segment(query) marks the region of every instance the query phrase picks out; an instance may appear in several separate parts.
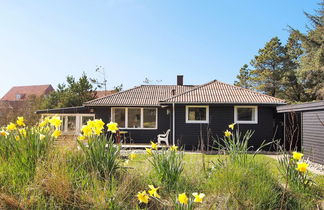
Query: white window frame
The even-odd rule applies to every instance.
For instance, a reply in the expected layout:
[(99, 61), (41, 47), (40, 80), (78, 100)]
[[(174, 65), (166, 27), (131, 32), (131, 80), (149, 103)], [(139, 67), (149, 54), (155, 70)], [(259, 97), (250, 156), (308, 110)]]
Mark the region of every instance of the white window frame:
[[(41, 115), (42, 120), (43, 118), (48, 116), (49, 117), (57, 116), (61, 118), (61, 117), (63, 118), (64, 117), (66, 121), (66, 122), (63, 129), (62, 130), (63, 135), (76, 135), (81, 133), (82, 123), (82, 117), (87, 116), (93, 117), (95, 120), (95, 114), (86, 114), (81, 113), (75, 114), (70, 114), (66, 113), (62, 114), (58, 113), (54, 114), (50, 113), (45, 113)], [(76, 125), (75, 132), (71, 131), (68, 131), (68, 124), (67, 122), (68, 116), (75, 116), (76, 118)]]
[[(205, 105), (187, 105), (186, 108), (185, 117), (186, 123), (209, 123), (209, 106)], [(189, 120), (188, 116), (189, 112), (189, 108), (206, 108), (206, 120)]]
[[(234, 123), (243, 124), (258, 124), (258, 106), (234, 106)], [(254, 109), (254, 116), (255, 114), (254, 119), (256, 120), (250, 121), (239, 121), (238, 118), (238, 108), (250, 108)]]
[[(115, 109), (125, 109), (125, 127), (119, 127), (120, 129), (135, 130), (156, 130), (158, 127), (158, 108), (150, 107), (111, 107), (111, 116), (110, 118), (112, 122), (113, 120), (113, 113)], [(140, 109), (141, 111), (141, 118), (140, 127), (136, 128), (129, 128), (128, 125), (128, 109)], [(156, 124), (154, 128), (144, 128), (144, 109), (155, 109), (156, 111)]]

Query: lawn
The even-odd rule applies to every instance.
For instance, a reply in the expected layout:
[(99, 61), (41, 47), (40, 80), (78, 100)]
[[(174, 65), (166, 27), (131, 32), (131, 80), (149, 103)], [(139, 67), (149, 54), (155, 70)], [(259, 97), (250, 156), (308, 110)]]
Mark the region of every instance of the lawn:
[(79, 148), (68, 149), (64, 147), (55, 146), (54, 141), (61, 134), (57, 129), (61, 123), (57, 119), (50, 119), (35, 127), (13, 126), (12, 124), (4, 130), (0, 130), (0, 208), (9, 209), (17, 208), (26, 209), (313, 209), (323, 205), (324, 176), (318, 176), (306, 171), (296, 170), (297, 161), (288, 153), (287, 166), (283, 166), (276, 160), (264, 155), (255, 155), (248, 154), (246, 144), (242, 141), (232, 141), (234, 136), (230, 135), (224, 140), (234, 143), (224, 148), (229, 155), (207, 155), (199, 153), (187, 153), (176, 147), (157, 151), (154, 144), (142, 154), (126, 153), (101, 134), (103, 124), (99, 121), (90, 122), (91, 127), (85, 128), (83, 132), (87, 134), (78, 140)]

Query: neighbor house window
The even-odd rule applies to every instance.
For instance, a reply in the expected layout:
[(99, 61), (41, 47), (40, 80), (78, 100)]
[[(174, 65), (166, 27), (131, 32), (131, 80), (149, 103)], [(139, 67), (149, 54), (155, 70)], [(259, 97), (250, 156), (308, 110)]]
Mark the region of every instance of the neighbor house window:
[(209, 107), (207, 106), (186, 106), (186, 123), (209, 123)]
[(155, 108), (123, 108), (115, 107), (117, 108), (112, 108), (111, 111), (112, 121), (118, 123), (119, 128), (138, 129), (157, 129), (157, 109)]
[(254, 124), (258, 123), (258, 111), (257, 106), (235, 106), (234, 109), (234, 121), (235, 123), (248, 124)]

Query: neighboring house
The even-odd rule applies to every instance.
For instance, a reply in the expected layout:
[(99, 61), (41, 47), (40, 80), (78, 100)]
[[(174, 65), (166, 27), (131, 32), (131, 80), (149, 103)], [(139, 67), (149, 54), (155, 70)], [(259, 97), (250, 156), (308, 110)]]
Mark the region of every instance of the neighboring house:
[[(294, 142), (298, 142), (301, 146), (301, 150), (305, 153), (306, 158), (311, 158), (309, 159), (313, 161), (324, 165), (324, 101), (316, 102), (281, 106), (277, 108), (278, 113), (284, 113), (285, 129), (285, 135), (284, 139), (286, 142), (293, 138)], [(291, 149), (295, 149), (294, 147)]]
[(260, 145), (263, 140), (269, 141), (274, 137), (276, 129), (276, 106), (286, 104), (283, 100), (239, 87), (227, 84), (214, 80), (208, 83), (201, 85), (183, 85), (183, 76), (178, 76), (177, 81), (177, 85), (143, 85), (84, 103), (84, 106), (71, 108), (47, 110), (41, 110), (36, 113), (45, 115), (52, 114), (62, 114), (68, 117), (73, 121), (75, 115), (77, 123), (79, 129), (84, 122), (83, 117), (91, 117), (101, 119), (108, 124), (111, 121), (117, 122), (121, 130), (128, 132), (135, 143), (148, 143), (152, 140), (155, 140), (157, 135), (165, 132), (171, 128), (171, 134), (169, 140), (169, 144), (175, 144), (184, 145), (188, 148), (196, 148), (202, 145), (211, 145), (213, 140), (218, 136), (222, 137), (229, 124), (235, 122), (242, 131), (252, 128), (255, 132), (250, 144), (256, 147)]
[(115, 90), (104, 90), (100, 91), (96, 91), (96, 98), (100, 98), (106, 96), (111, 95), (115, 93), (117, 93), (117, 91)]
[(13, 102), (22, 101), (26, 101), (31, 96), (35, 96), (39, 97), (47, 95), (51, 92), (54, 91), (53, 87), (50, 85), (33, 85), (29, 86), (15, 86), (10, 89), (1, 99), (3, 101)]
[(11, 88), (0, 100), (0, 125), (3, 125), (13, 120), (19, 115), (22, 115), (29, 118), (30, 122), (35, 121), (37, 117), (34, 113), (37, 106), (37, 98), (47, 95), (55, 89), (50, 85), (33, 85), (31, 86), (16, 86)]

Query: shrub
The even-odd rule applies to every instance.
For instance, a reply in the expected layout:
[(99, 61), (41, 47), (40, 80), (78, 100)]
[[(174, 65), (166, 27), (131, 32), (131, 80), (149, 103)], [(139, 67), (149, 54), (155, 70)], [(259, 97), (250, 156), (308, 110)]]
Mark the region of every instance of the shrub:
[(163, 150), (152, 152), (150, 153), (151, 159), (150, 157), (149, 161), (153, 167), (154, 171), (156, 174), (158, 179), (161, 183), (163, 185), (169, 190), (176, 189), (181, 175), (183, 171), (183, 152), (181, 151), (179, 152), (175, 149), (165, 150), (167, 149), (161, 149)]
[(253, 165), (244, 166), (228, 163), (230, 164), (223, 165), (214, 170), (212, 174), (208, 180), (207, 187), (210, 191), (205, 192), (209, 194), (214, 193), (226, 198), (226, 208), (253, 209), (277, 209), (279, 205), (281, 192), (280, 186), (269, 171), (268, 171), (266, 166), (255, 162)]
[(105, 136), (102, 135), (100, 136), (89, 139), (87, 146), (80, 142), (79, 144), (85, 156), (85, 163), (91, 170), (96, 172), (100, 178), (108, 178), (111, 180), (114, 175), (116, 175), (117, 171), (122, 168), (122, 161), (120, 157), (120, 151), (119, 147), (115, 145), (111, 139), (107, 141)]
[(18, 192), (20, 187), (25, 185), (32, 180), (35, 174), (36, 167), (38, 162), (42, 160), (46, 157), (55, 137), (51, 135), (57, 130), (53, 126), (49, 127), (25, 127), (24, 125), (23, 118), (18, 117), (17, 124), (11, 123), (7, 126), (6, 131), (2, 130), (1, 132), (7, 132), (3, 135), (0, 135), (0, 156), (5, 163), (6, 161), (7, 167), (3, 172), (5, 175), (1, 176), (5, 178), (0, 180), (7, 190), (11, 192)]

